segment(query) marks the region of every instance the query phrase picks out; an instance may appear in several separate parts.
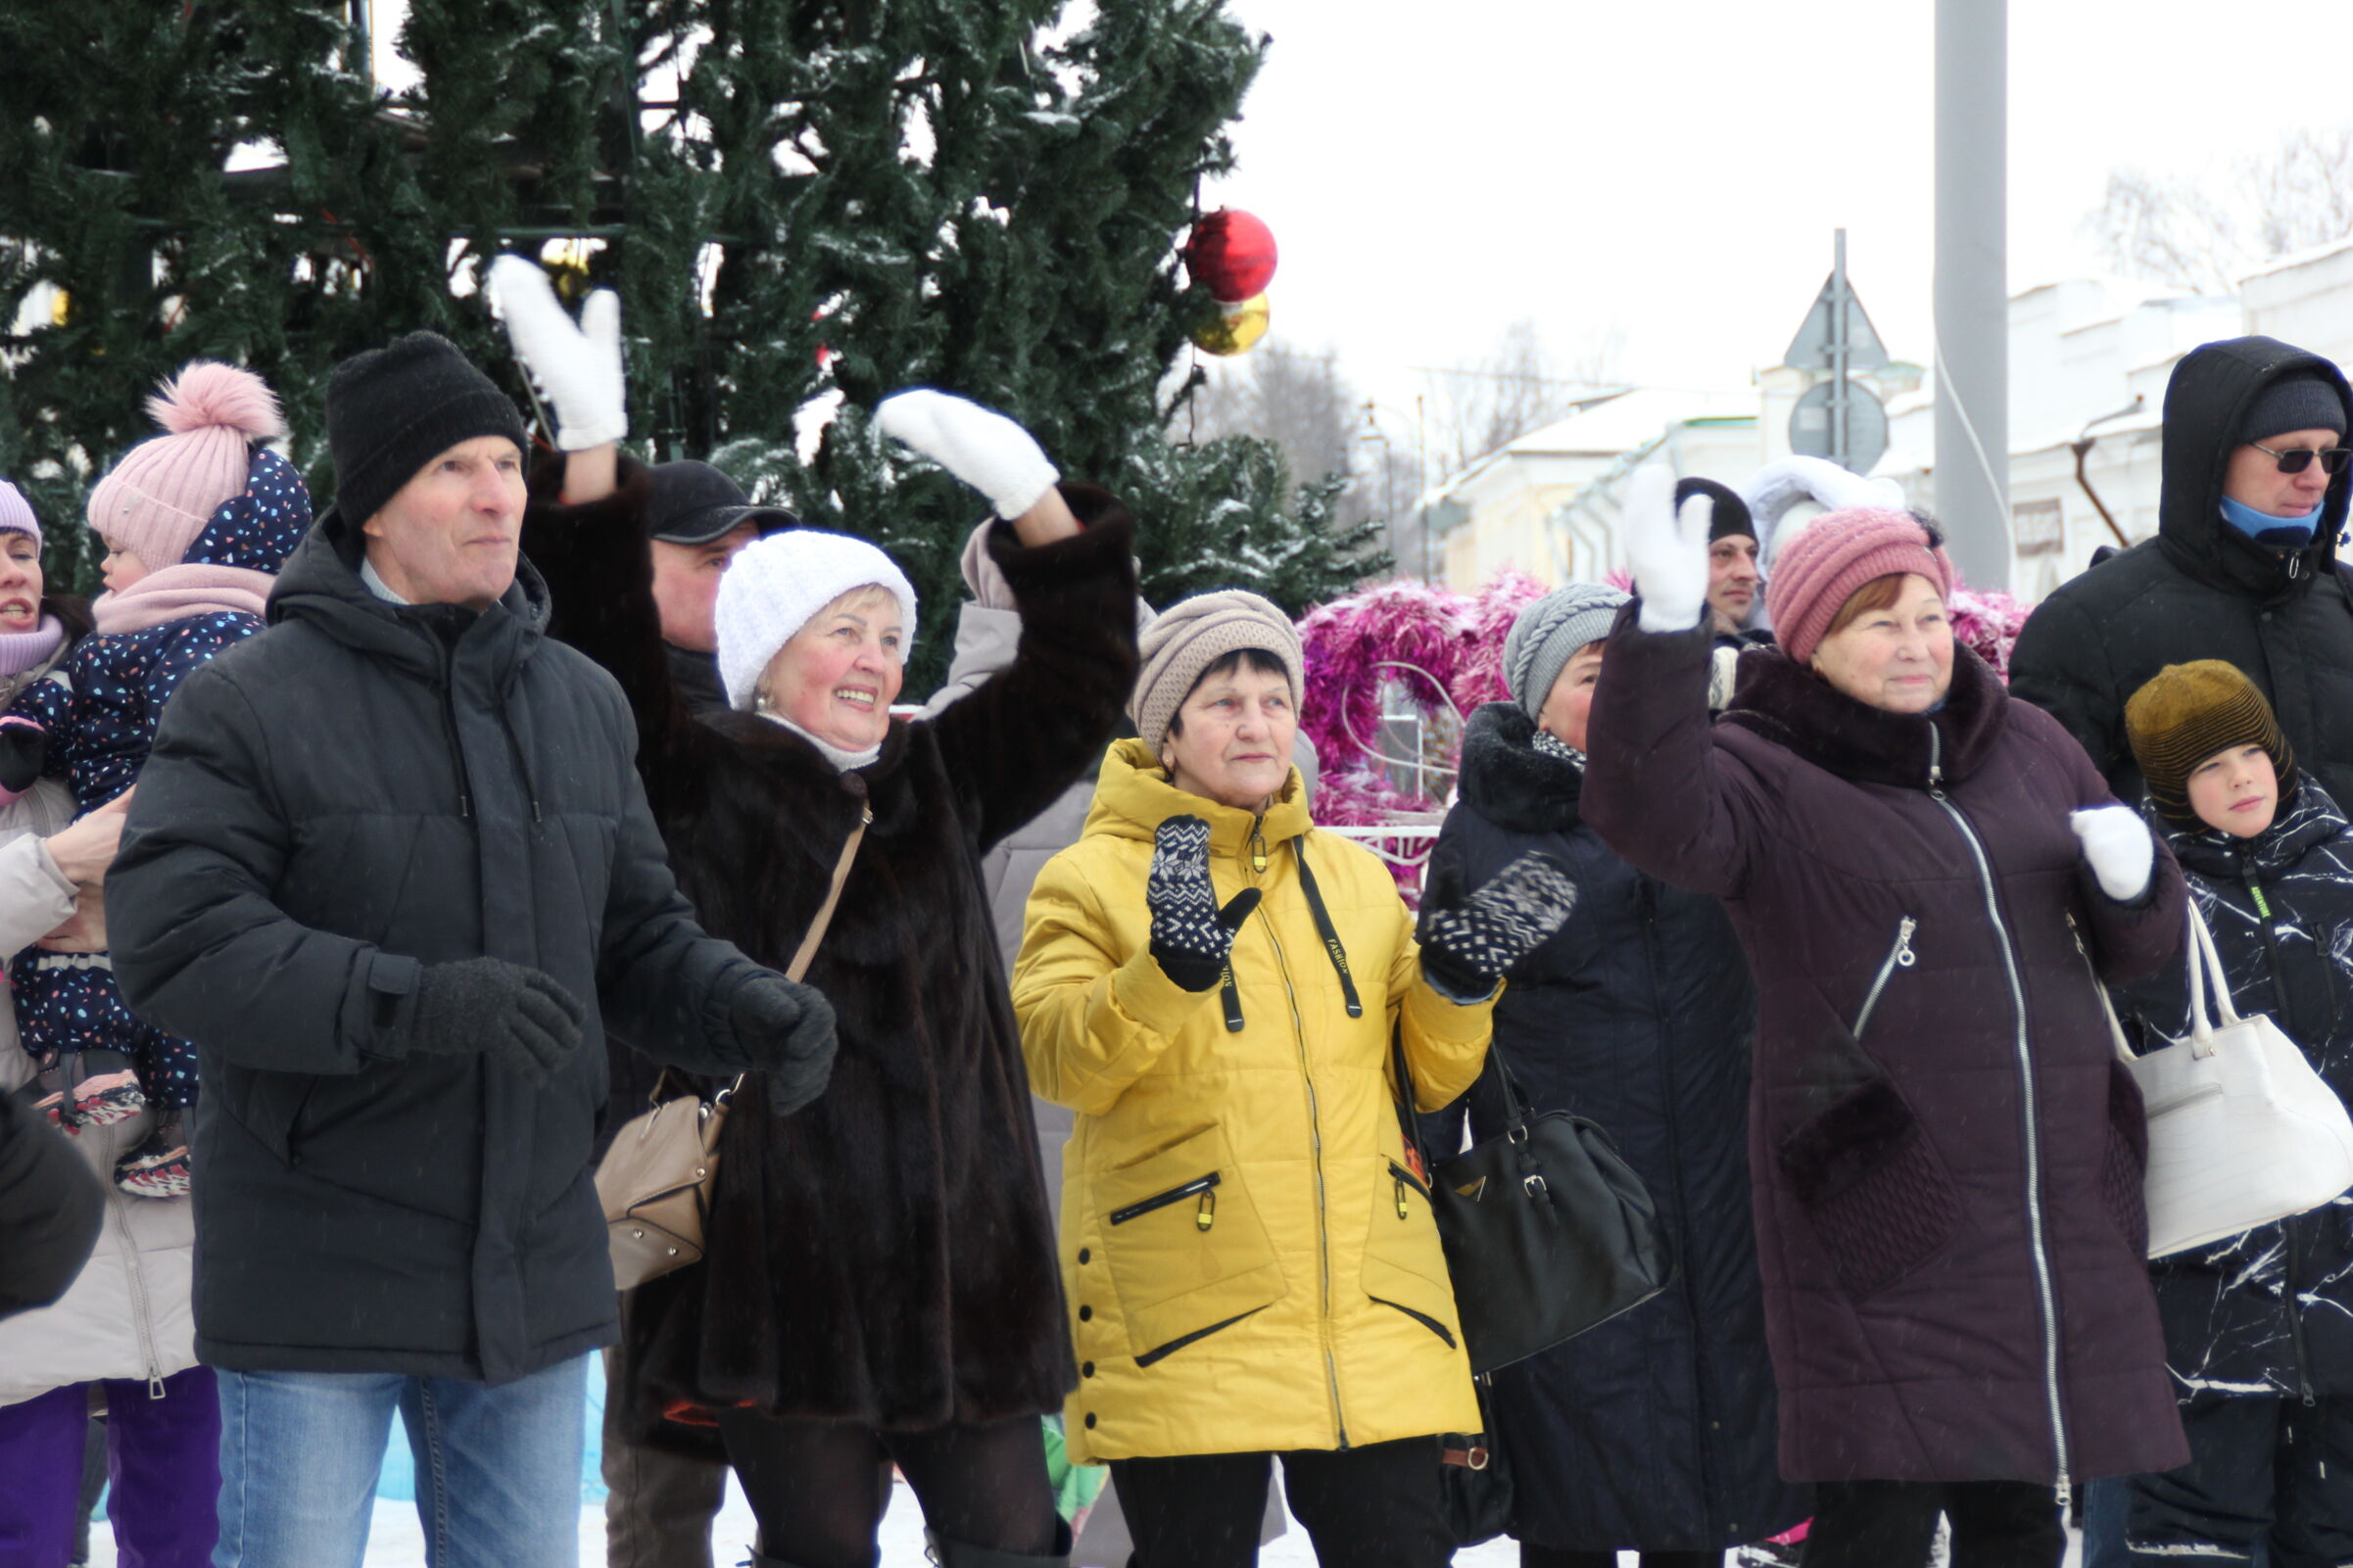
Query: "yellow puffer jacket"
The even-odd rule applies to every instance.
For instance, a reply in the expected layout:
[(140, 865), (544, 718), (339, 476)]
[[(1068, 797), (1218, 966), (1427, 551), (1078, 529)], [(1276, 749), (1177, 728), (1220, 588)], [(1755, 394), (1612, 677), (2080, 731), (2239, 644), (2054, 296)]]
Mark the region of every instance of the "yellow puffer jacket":
[[(1060, 1247), (1081, 1378), (1065, 1410), (1069, 1444), (1076, 1460), (1352, 1447), (1479, 1425), (1447, 1270), (1425, 1192), (1406, 1161), (1387, 1061), (1392, 1024), (1399, 1023), (1423, 1110), (1454, 1100), (1476, 1078), (1489, 1040), (1492, 1001), (1459, 1006), (1422, 980), (1410, 917), (1382, 864), (1360, 845), (1314, 831), (1297, 772), (1263, 820), (1173, 788), (1139, 740), (1112, 746), (1081, 839), (1047, 863), (1033, 890), (1012, 989), (1034, 1091), (1080, 1113), (1065, 1156)], [(1212, 824), (1211, 872), (1221, 904), (1248, 885), (1266, 895), (1234, 940), (1230, 970), (1242, 1023), (1230, 1029), (1221, 987), (1194, 994), (1174, 984), (1150, 955), (1146, 879), (1158, 824), (1188, 812)], [(1339, 968), (1320, 934), (1300, 874), (1302, 852), (1329, 913), (1362, 1011), (1350, 1018)]]

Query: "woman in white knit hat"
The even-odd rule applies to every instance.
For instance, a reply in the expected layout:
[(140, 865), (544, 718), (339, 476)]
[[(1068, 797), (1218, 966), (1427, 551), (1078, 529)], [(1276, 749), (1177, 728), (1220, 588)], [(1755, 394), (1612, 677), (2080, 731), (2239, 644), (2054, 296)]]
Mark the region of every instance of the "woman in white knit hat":
[(1425, 1109), (1453, 1100), (1478, 1075), (1501, 973), (1564, 919), (1573, 892), (1557, 866), (1535, 859), (1510, 866), (1419, 935), (1386, 869), (1363, 847), (1315, 831), (1291, 751), (1303, 673), (1300, 641), (1288, 617), (1257, 594), (1227, 592), (1178, 601), (1146, 630), (1130, 713), (1139, 734), (1110, 749), (1083, 836), (1040, 873), (1013, 982), (1035, 1092), (1080, 1113), (1064, 1164), (1062, 1258), (1080, 1375), (1064, 1414), (1073, 1458), (1111, 1464), (1141, 1568), (1222, 1568), (1253, 1562), (1272, 1455), (1283, 1455), (1285, 1494), (1325, 1563), (1361, 1568), (1436, 1568), (1453, 1554), (1440, 1503), (1438, 1434), (1480, 1424), (1423, 1175), (1406, 1153), (1386, 1064), (1396, 1029)]
[[(710, 931), (782, 968), (814, 921), (847, 838), (866, 825), (807, 976), (835, 1005), (840, 1045), (825, 1093), (788, 1117), (747, 1096), (726, 1122), (702, 1262), (639, 1287), (626, 1311), (625, 1427), (640, 1440), (683, 1447), (714, 1424), (761, 1527), (757, 1563), (776, 1568), (866, 1568), (896, 1463), (921, 1500), (937, 1559), (951, 1568), (1042, 1568), (1063, 1562), (1070, 1545), (1047, 1481), (1039, 1417), (1057, 1409), (1074, 1373), (1028, 1096), (979, 856), (1052, 801), (1102, 752), (1135, 673), (1133, 546), (1128, 513), (1107, 493), (1059, 480), (1037, 444), (1001, 414), (920, 389), (884, 400), (876, 424), (984, 493), (998, 517), (984, 544), (1019, 605), (1023, 641), (1011, 666), (932, 719), (892, 718), (918, 615), (915, 592), (890, 557), (865, 540), (804, 529), (768, 536), (736, 554), (721, 581), (714, 622), (728, 712), (693, 717), (668, 675), (644, 546), (645, 480), (627, 468), (610, 496), (568, 508), (536, 503), (538, 526), (573, 527), (627, 547), (573, 552), (583, 572), (553, 583), (555, 631), (619, 678), (641, 726), (640, 767), (679, 882)], [(515, 333), (544, 384), (550, 356)], [(561, 420), (576, 386), (550, 385)], [(507, 309), (538, 309), (517, 290)]]

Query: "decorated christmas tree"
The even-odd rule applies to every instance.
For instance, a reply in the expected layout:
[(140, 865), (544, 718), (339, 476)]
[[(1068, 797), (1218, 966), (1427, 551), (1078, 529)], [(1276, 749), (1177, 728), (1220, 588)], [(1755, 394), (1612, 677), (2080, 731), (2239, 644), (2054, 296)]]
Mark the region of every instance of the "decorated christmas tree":
[[(501, 248), (538, 255), (569, 292), (609, 284), (624, 298), (634, 446), (646, 457), (709, 456), (811, 523), (873, 536), (910, 567), (926, 599), (930, 656), (909, 687), (936, 673), (975, 500), (945, 476), (882, 451), (863, 411), (893, 386), (933, 383), (1003, 408), (1033, 428), (1066, 472), (1109, 484), (1136, 510), (1148, 596), (1246, 585), (1297, 611), (1379, 568), (1372, 529), (1334, 527), (1331, 484), (1289, 474), (1275, 449), (1247, 439), (1182, 443), (1188, 332), (1214, 310), (1176, 260), (1202, 180), (1230, 165), (1226, 135), (1264, 50), (1212, 0), (1136, 0), (1066, 11), (1064, 0), (947, 0), (905, 6), (831, 0), (411, 0), (397, 41), (416, 79), (393, 93), (372, 78), (361, 1), (89, 0), (75, 7), (0, 7), (0, 472), (24, 484), (52, 525), (78, 520), (88, 480), (145, 429), (141, 395), (181, 361), (204, 355), (251, 364), (282, 392), (294, 430), (294, 455), (323, 499), (332, 495), (318, 392), (335, 360), (418, 326), (444, 331), (524, 395), (475, 278)], [(74, 574), (88, 558), (78, 528), (55, 526), (52, 570)]]

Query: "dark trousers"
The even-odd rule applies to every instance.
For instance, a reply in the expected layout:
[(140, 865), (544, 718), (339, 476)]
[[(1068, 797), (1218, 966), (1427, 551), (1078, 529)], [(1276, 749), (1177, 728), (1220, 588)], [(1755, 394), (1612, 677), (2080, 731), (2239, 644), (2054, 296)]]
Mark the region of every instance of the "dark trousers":
[[(101, 1383), (106, 1398), (110, 1518), (121, 1559), (157, 1568), (206, 1568), (217, 1539), (220, 1423), (214, 1372), (199, 1366), (165, 1379), (162, 1398), (153, 1398), (144, 1379)], [(91, 1385), (73, 1384), (0, 1409), (0, 1563), (26, 1568), (61, 1568), (72, 1559), (81, 1494)]]
[(889, 1501), (893, 1461), (917, 1497), (932, 1534), (946, 1541), (1015, 1555), (1049, 1555), (1069, 1541), (1047, 1481), (1042, 1425), (1035, 1415), (916, 1432), (881, 1431), (850, 1423), (778, 1420), (749, 1410), (728, 1409), (717, 1414), (728, 1454), (760, 1526), (761, 1553), (800, 1568), (869, 1568), (875, 1559), (877, 1530)]
[(1252, 1568), (1257, 1563), (1260, 1527), (1272, 1458), (1281, 1458), (1286, 1497), (1325, 1568), (1445, 1568), (1456, 1549), (1444, 1516), (1437, 1439), (1429, 1436), (1342, 1450), (1308, 1450), (1119, 1459), (1110, 1464), (1136, 1548), (1128, 1568)]
[(2126, 1529), (2134, 1563), (2249, 1563), (2267, 1540), (2276, 1568), (2308, 1568), (2353, 1561), (2353, 1402), (2329, 1399), (2307, 1407), (2298, 1400), (2265, 1396), (2202, 1396), (2182, 1408), (2183, 1425), (2191, 1452), (2191, 1463), (2174, 1471), (2132, 1478)]
[[(1523, 1541), (1520, 1544), (1520, 1568), (1617, 1568), (1618, 1554), (1615, 1550), (1577, 1550), (1549, 1547)], [(1639, 1553), (1640, 1568), (1720, 1568), (1724, 1555), (1723, 1551), (1645, 1551)]]
[(1860, 1481), (1819, 1484), (1816, 1489), (1816, 1509), (1801, 1562), (1804, 1568), (1880, 1568), (1927, 1563), (1940, 1514), (1950, 1521), (1950, 1568), (2060, 1568), (2067, 1541), (2053, 1487), (2013, 1482), (1916, 1483)]
[(723, 1502), (728, 1466), (629, 1443), (622, 1430), (620, 1391), (627, 1375), (616, 1350), (604, 1352), (607, 1386), (600, 1468), (608, 1492), (605, 1507), (607, 1568), (712, 1568), (711, 1525)]

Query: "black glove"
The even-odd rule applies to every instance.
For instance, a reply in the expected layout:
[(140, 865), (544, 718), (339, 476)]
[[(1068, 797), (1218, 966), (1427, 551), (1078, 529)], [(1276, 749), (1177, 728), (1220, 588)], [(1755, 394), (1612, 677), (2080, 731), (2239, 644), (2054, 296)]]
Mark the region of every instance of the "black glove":
[(1151, 918), (1149, 950), (1169, 977), (1184, 990), (1201, 992), (1217, 984), (1226, 966), (1234, 933), (1256, 908), (1263, 895), (1258, 888), (1245, 888), (1222, 908), (1218, 907), (1208, 862), (1210, 824), (1195, 815), (1180, 815), (1165, 820), (1154, 832), (1154, 852), (1147, 879), (1146, 895)]
[(1435, 875), (1422, 906), (1417, 933), (1424, 975), (1443, 994), (1461, 1003), (1485, 999), (1512, 967), (1560, 928), (1573, 909), (1577, 891), (1564, 867), (1551, 856), (1531, 851), (1513, 860), (1469, 895), (1462, 897), (1460, 870), (1450, 863)]
[(0, 719), (0, 788), (11, 798), (27, 791), (40, 777), (46, 764), (49, 739), (48, 731), (40, 724), (13, 715)]
[(584, 1007), (552, 978), (537, 970), (491, 957), (426, 965), (419, 977), (410, 1051), (447, 1054), (479, 1053), (513, 1070), (529, 1084), (542, 1083), (581, 1045)]
[(761, 1077), (771, 1111), (780, 1116), (792, 1115), (817, 1098), (827, 1086), (837, 1047), (836, 1022), (831, 1005), (818, 989), (770, 973), (747, 980), (737, 989), (731, 1005), (731, 1022), (746, 1068)]

